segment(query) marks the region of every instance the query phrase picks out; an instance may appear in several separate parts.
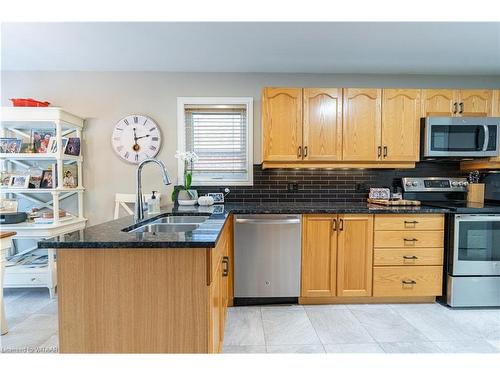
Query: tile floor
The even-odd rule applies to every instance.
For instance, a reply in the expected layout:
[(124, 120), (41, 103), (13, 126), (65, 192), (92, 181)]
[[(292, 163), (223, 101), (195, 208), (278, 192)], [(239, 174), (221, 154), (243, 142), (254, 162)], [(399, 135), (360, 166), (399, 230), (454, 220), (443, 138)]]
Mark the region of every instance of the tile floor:
[[(438, 304), (386, 304), (382, 305), (257, 306), (229, 308), (225, 331), (223, 353), (500, 353), (500, 309), (451, 310)], [(57, 300), (50, 300), (46, 289), (5, 289), (6, 312), (9, 325), (9, 334), (0, 337), (2, 352), (56, 352), (58, 344), (57, 337)]]
[(271, 306), (241, 307), (230, 308), (225, 329), (223, 353), (467, 353), (500, 353), (500, 309), (452, 310), (437, 304), (367, 305)]

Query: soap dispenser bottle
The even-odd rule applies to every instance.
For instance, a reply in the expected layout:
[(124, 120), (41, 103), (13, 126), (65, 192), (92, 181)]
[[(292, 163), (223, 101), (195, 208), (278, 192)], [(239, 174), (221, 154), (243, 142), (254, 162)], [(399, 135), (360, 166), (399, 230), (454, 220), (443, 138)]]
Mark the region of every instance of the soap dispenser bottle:
[(147, 200), (148, 214), (155, 214), (160, 213), (160, 205), (159, 200), (155, 194), (158, 192), (156, 191), (152, 191), (152, 195), (148, 201)]

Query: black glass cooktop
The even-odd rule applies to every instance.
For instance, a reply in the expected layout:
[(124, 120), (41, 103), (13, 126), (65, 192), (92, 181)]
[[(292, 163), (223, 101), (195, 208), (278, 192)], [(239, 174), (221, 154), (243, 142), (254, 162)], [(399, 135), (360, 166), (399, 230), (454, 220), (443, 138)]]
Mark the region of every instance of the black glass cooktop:
[(434, 207), (445, 208), (452, 210), (457, 213), (485, 213), (500, 214), (500, 202), (498, 203), (486, 202), (482, 204), (480, 203), (472, 203), (465, 201), (423, 201), (422, 204), (428, 206)]

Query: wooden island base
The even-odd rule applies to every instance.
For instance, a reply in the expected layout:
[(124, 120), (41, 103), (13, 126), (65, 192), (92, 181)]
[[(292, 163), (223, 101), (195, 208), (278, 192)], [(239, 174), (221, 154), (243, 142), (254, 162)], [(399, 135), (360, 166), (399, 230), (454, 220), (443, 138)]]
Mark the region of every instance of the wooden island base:
[(230, 302), (230, 269), (225, 262), (230, 257), (229, 250), (232, 245), (231, 224), (226, 224), (215, 248), (123, 249), (58, 249), (59, 337), (60, 353), (212, 353), (221, 351), (224, 324), (227, 306)]

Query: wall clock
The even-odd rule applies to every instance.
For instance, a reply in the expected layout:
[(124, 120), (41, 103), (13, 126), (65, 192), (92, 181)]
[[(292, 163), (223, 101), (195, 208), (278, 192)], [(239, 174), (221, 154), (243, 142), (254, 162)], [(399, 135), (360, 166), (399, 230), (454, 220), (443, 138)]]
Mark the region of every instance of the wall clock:
[(124, 160), (130, 163), (139, 163), (145, 159), (155, 157), (159, 152), (161, 144), (161, 136), (159, 128), (155, 121), (148, 117), (143, 115), (134, 114), (125, 117), (118, 121), (115, 126), (112, 135), (112, 146), (117, 155)]

